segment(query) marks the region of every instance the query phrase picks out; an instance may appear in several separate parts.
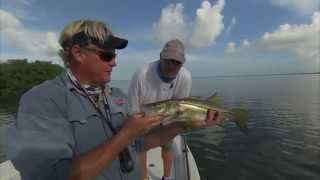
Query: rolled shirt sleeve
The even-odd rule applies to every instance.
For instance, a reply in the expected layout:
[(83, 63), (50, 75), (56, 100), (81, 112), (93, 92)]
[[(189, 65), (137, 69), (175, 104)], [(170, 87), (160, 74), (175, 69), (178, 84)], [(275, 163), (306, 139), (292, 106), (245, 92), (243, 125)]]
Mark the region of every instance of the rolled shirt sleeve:
[(19, 171), (23, 179), (44, 179), (48, 180), (53, 179), (67, 179), (70, 171), (73, 153), (74, 141), (71, 128), (66, 119), (63, 112), (53, 97), (47, 97), (30, 92), (23, 96), (21, 100), (15, 123), (9, 128), (7, 136), (8, 138), (8, 156), (17, 170)]

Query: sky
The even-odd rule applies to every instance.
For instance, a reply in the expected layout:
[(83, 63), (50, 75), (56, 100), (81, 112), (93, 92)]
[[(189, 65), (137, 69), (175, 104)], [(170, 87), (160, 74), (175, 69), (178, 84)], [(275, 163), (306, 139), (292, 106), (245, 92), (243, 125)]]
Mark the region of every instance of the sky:
[(160, 51), (167, 40), (178, 38), (183, 41), (186, 47), (186, 55), (187, 61), (185, 65), (191, 72), (193, 77), (206, 76), (287, 73), (316, 72), (320, 71), (320, 0), (212, 0), (208, 1), (194, 0), (142, 0), (138, 1), (126, 0), (92, 0), (88, 1), (72, 0), (57, 0), (53, 1), (39, 0), (0, 0), (0, 57), (1, 61), (18, 58), (26, 58), (30, 61), (43, 60), (63, 65), (57, 53), (60, 48), (58, 41), (60, 33), (66, 24), (79, 19), (91, 19), (103, 21), (110, 26), (114, 34), (128, 39), (129, 43), (126, 49), (117, 51), (117, 64), (112, 75), (113, 80), (128, 80), (137, 69), (145, 64), (159, 59)]

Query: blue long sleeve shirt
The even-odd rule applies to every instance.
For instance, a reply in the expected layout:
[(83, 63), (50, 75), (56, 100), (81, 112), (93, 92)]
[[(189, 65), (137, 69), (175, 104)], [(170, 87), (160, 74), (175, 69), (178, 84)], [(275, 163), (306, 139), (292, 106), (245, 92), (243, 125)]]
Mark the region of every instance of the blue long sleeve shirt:
[[(70, 81), (65, 73), (64, 73), (52, 80), (49, 80), (33, 88), (23, 95), (20, 101), (16, 121), (8, 130), (8, 156), (17, 170), (20, 172), (22, 179), (31, 180), (43, 179), (48, 180), (54, 180), (67, 179), (70, 173), (72, 161), (75, 157), (86, 152), (99, 145), (109, 140), (114, 136), (110, 128), (105, 121), (99, 114), (87, 98), (78, 92)], [(141, 179), (140, 168), (138, 161), (136, 149), (143, 145), (142, 138), (128, 147), (134, 163), (134, 171), (125, 174), (121, 172), (119, 158), (115, 159), (101, 174), (97, 179), (123, 180), (132, 179)], [(127, 118), (128, 108), (127, 99), (124, 93), (118, 88), (111, 88), (111, 92), (107, 99), (110, 105), (111, 117), (111, 122), (117, 130), (121, 129), (124, 122)]]

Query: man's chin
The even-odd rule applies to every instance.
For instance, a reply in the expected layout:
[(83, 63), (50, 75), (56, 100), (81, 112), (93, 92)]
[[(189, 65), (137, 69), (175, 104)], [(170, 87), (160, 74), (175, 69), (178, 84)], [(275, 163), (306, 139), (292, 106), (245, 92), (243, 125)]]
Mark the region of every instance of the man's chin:
[(164, 76), (167, 78), (173, 78), (173, 79), (178, 75), (176, 74), (168, 74)]
[(105, 79), (100, 81), (95, 82), (95, 85), (100, 86), (104, 86), (110, 82), (112, 80), (108, 78), (109, 79)]

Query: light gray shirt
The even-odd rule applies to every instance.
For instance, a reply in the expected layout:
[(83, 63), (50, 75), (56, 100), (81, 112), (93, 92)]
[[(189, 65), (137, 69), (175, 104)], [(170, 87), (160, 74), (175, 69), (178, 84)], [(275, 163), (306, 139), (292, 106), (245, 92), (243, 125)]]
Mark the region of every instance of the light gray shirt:
[[(22, 179), (33, 180), (42, 179), (49, 180), (66, 179), (69, 175), (73, 158), (107, 141), (114, 136), (111, 130), (105, 121), (99, 114), (87, 98), (79, 93), (75, 88), (64, 72), (63, 74), (52, 80), (47, 81), (33, 88), (23, 95), (20, 101), (16, 121), (8, 130), (8, 156), (16, 168), (20, 172)], [(142, 148), (133, 146), (143, 146), (143, 140), (141, 139), (128, 147), (134, 163), (134, 170), (127, 174), (121, 172), (118, 158), (113, 161), (102, 173), (97, 179), (123, 180), (136, 179), (141, 179), (140, 168), (137, 158), (136, 149)], [(127, 99), (123, 92), (117, 88), (111, 88), (111, 94), (107, 96), (111, 111), (111, 122), (118, 131), (122, 126), (127, 117), (128, 109)], [(106, 128), (104, 130), (102, 122)]]

